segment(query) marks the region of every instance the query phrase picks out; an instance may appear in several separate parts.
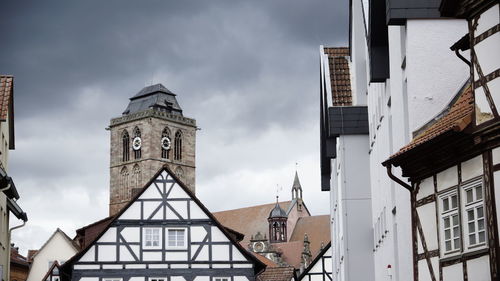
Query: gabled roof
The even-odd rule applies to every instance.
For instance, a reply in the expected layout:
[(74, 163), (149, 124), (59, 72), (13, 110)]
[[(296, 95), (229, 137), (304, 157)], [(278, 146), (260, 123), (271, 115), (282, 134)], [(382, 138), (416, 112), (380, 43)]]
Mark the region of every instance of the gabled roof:
[(55, 236), (57, 233), (61, 234), (64, 239), (76, 250), (74, 251), (78, 251), (79, 249), (78, 245), (76, 245), (74, 241), (66, 235), (66, 233), (59, 228), (57, 228), (52, 234), (45, 242), (41, 247), (39, 250), (29, 250), (29, 254), (30, 252), (34, 252), (34, 254), (30, 256), (28, 253), (28, 257), (32, 260), (41, 252), (43, 251), (43, 250)]
[(10, 75), (0, 75), (0, 122), (3, 121), (9, 120), (9, 149), (15, 149), (14, 121), (14, 98), (13, 94), (14, 90), (14, 77)]
[(254, 263), (254, 270), (256, 275), (265, 269), (266, 265), (243, 248), (234, 238), (233, 234), (230, 233), (202, 203), (195, 195), (170, 169), (166, 163), (143, 187), (140, 192), (137, 193), (113, 218), (106, 228), (102, 230), (100, 234), (85, 248), (76, 254), (62, 266), (62, 270), (70, 277), (71, 265), (85, 254), (97, 240), (99, 240), (115, 221), (143, 194), (165, 170), (181, 188), (201, 209), (209, 219), (211, 219), (220, 230), (233, 245), (250, 261)]
[[(45, 275), (42, 279), (41, 281), (51, 281), (46, 279), (50, 276), (50, 275), (57, 276), (60, 274), (60, 266), (57, 260), (53, 261), (52, 265), (49, 269)], [(55, 268), (57, 268), (58, 271), (57, 274), (53, 273)]]
[(20, 254), (19, 255), (18, 248), (16, 247), (11, 247), (10, 258), (10, 262), (11, 264), (15, 264), (22, 267), (29, 268), (29, 264), (28, 259)]
[(324, 47), (324, 52), (328, 57), (329, 70), (330, 74), (330, 84), (332, 95), (332, 106), (347, 106), (352, 105), (352, 97), (351, 84), (349, 62), (349, 49), (346, 47)]
[(257, 279), (260, 281), (289, 281), (293, 279), (294, 275), (294, 268), (292, 267), (268, 267), (264, 272), (258, 275)]
[(318, 254), (313, 260), (309, 266), (298, 276), (296, 280), (302, 280), (305, 275), (309, 273), (309, 272), (325, 254), (331, 247), (331, 242), (329, 242)]
[(80, 228), (76, 230), (76, 235), (73, 241), (76, 241), (79, 245), (80, 248), (84, 248), (92, 242), (93, 242), (96, 237), (111, 223), (114, 216), (110, 216), (105, 218), (85, 226)]

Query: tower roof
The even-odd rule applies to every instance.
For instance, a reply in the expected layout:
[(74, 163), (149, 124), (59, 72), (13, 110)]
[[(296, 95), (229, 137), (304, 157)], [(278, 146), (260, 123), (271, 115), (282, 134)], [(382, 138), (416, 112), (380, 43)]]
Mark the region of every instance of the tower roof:
[(299, 179), (297, 171), (296, 170), (294, 181), (292, 187), (292, 189), (301, 189), (301, 185)]
[(281, 218), (286, 217), (284, 218), (288, 217), (286, 211), (281, 208), (277, 199), (277, 201), (274, 208), (271, 211), (269, 215), (269, 218), (275, 218), (279, 217)]
[(176, 99), (176, 95), (160, 83), (145, 87), (138, 92), (137, 94), (130, 98), (130, 101), (126, 109), (123, 113), (123, 115), (126, 115), (138, 112), (152, 108), (161, 111), (182, 115), (182, 110), (179, 104)]

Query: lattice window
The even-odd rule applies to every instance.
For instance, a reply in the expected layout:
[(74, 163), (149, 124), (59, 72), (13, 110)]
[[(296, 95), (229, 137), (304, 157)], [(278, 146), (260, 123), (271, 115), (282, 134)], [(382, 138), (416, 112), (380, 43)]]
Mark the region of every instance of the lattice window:
[(143, 239), (143, 248), (152, 249), (156, 249), (161, 248), (161, 228), (144, 228)]
[(122, 161), (128, 161), (130, 158), (130, 138), (128, 133), (125, 129), (122, 133)]
[(182, 133), (180, 130), (175, 133), (174, 148), (174, 160), (182, 160)]
[(475, 181), (463, 187), (463, 198), (464, 212), (463, 216), (464, 222), (465, 241), (468, 249), (475, 248), (486, 244), (486, 236), (485, 221), (483, 201), (483, 187), (481, 181)]
[(442, 246), (445, 254), (449, 254), (455, 252), (460, 251), (461, 247), (459, 208), (458, 195), (456, 191), (453, 191), (440, 196), (440, 208), (441, 224)]

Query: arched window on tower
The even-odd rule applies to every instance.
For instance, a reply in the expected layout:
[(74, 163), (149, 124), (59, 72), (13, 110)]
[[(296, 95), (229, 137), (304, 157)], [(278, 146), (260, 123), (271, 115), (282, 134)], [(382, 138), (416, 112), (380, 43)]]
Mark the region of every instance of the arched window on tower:
[(120, 173), (120, 177), (119, 190), (118, 194), (119, 200), (125, 200), (129, 198), (129, 178), (128, 180), (129, 173), (127, 167), (123, 167)]
[(141, 158), (142, 142), (141, 137), (141, 133), (138, 127), (135, 127), (134, 130), (134, 145), (133, 143), (134, 149), (134, 157), (135, 159), (139, 159)]
[(162, 131), (161, 148), (161, 157), (165, 159), (170, 159), (171, 142), (170, 131), (168, 128), (164, 128), (163, 133)]
[(141, 180), (142, 182), (141, 174), (141, 170), (138, 164), (136, 164), (133, 169), (134, 184), (134, 188), (141, 188)]
[(130, 144), (130, 140), (128, 132), (125, 129), (122, 133), (122, 161), (127, 161), (129, 160)]
[(182, 160), (182, 134), (180, 130), (175, 133), (174, 148), (174, 160)]

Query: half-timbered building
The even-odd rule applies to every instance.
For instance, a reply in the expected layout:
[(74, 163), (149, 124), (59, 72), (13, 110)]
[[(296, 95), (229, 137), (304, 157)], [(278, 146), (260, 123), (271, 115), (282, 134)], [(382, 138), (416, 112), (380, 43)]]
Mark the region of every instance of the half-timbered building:
[[(413, 276), (415, 281), (424, 280), (478, 280), (499, 280), (500, 252), (498, 219), (500, 215), (498, 207), (500, 203), (500, 119), (497, 108), (500, 104), (500, 60), (499, 5), (498, 1), (450, 1), (446, 0), (441, 3), (441, 12), (443, 16), (463, 18), (467, 19), (469, 32), (450, 48), (470, 67), (470, 82), (464, 85), (448, 105), (439, 115), (417, 132), (411, 142), (383, 163), (386, 167), (389, 177), (410, 191), (413, 251)], [(395, 176), (392, 172), (392, 166), (401, 167), (403, 177), (409, 178), (410, 184)]]
[(168, 167), (164, 166), (129, 203), (113, 219), (95, 240), (63, 266), (62, 280), (83, 281), (254, 281), (256, 275), (266, 267), (237, 243), (231, 235), (215, 218), (183, 183), (172, 173)]
[(333, 266), (332, 261), (332, 252), (331, 243), (328, 243), (311, 263), (296, 279), (298, 281), (332, 281), (333, 279), (332, 270)]

